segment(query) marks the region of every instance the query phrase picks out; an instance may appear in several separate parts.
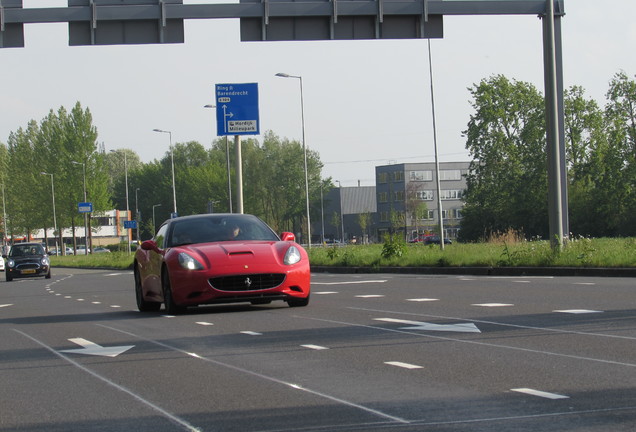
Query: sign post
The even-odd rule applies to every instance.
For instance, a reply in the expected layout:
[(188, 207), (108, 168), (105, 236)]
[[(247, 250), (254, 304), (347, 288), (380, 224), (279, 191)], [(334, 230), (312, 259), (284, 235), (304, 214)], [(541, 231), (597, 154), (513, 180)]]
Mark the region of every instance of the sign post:
[(245, 84), (216, 84), (215, 91), (217, 127), (217, 136), (235, 135), (236, 157), (237, 199), (237, 213), (243, 213), (242, 160), (241, 152), (240, 135), (260, 135), (260, 127), (258, 101), (258, 83), (247, 83)]

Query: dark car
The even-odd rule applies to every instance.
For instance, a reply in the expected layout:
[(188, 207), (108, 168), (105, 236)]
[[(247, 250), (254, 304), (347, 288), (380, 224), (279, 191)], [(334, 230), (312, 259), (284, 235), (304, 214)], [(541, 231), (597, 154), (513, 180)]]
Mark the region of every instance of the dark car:
[(161, 226), (152, 240), (144, 241), (136, 253), (134, 261), (134, 276), (137, 304), (140, 311), (157, 311), (163, 303), (167, 312), (171, 314), (183, 312), (186, 307), (206, 304), (240, 302), (249, 302), (253, 304), (267, 304), (274, 300), (281, 300), (293, 307), (308, 305), (310, 296), (310, 265), (306, 251), (296, 242), (292, 233), (282, 233), (280, 237), (264, 222), (255, 216), (242, 214), (205, 214), (174, 218), (167, 221)]
[[(429, 235), (431, 236), (426, 236), (422, 239), (422, 243), (426, 245), (429, 244), (440, 244), (440, 237), (436, 235)], [(452, 244), (452, 240), (448, 239), (450, 238), (445, 237), (444, 240), (444, 244)]]
[(42, 244), (38, 243), (19, 243), (13, 245), (6, 256), (2, 256), (6, 259), (5, 268), (6, 281), (9, 282), (15, 278), (28, 277), (40, 277), (44, 276), (47, 279), (51, 277), (51, 269), (49, 259)]

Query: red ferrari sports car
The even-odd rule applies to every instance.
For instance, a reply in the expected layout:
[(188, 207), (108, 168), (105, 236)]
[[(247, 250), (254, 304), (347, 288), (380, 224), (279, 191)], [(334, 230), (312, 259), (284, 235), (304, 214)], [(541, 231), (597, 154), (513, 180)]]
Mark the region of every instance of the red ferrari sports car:
[(267, 304), (274, 300), (284, 300), (292, 307), (308, 305), (310, 297), (310, 265), (306, 251), (296, 242), (293, 233), (282, 233), (280, 238), (269, 226), (256, 216), (241, 214), (203, 214), (169, 219), (160, 227), (153, 239), (144, 241), (136, 252), (134, 260), (134, 276), (137, 304), (140, 311), (157, 311), (164, 304), (167, 313), (174, 314), (184, 311), (186, 307), (206, 304), (240, 302), (250, 302), (254, 304)]

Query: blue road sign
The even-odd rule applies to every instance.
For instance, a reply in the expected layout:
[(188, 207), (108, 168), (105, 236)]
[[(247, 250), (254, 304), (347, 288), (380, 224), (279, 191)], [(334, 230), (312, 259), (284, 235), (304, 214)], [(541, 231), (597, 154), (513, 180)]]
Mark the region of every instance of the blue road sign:
[(258, 99), (258, 83), (246, 83), (244, 84), (216, 84), (215, 89), (216, 110), (217, 124), (217, 136), (238, 135), (256, 135), (260, 134), (260, 129)]
[(137, 227), (137, 221), (135, 220), (132, 220), (128, 221), (124, 221), (124, 228), (127, 229), (136, 229)]
[(91, 213), (93, 210), (93, 204), (90, 202), (82, 202), (78, 203), (78, 211), (81, 213)]

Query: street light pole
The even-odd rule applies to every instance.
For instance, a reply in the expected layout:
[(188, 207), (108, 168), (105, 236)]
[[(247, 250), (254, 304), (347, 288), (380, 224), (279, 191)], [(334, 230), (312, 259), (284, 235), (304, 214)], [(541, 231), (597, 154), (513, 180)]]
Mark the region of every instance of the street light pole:
[(169, 134), (170, 143), (171, 161), (172, 178), (173, 198), (173, 205), (174, 217), (178, 216), (177, 215), (177, 206), (176, 195), (175, 178), (174, 155), (171, 131), (169, 131), (158, 129), (153, 129), (153, 131), (161, 133), (165, 133)]
[(310, 218), (309, 195), (308, 170), (307, 163), (307, 151), (305, 139), (305, 130), (304, 107), (302, 76), (295, 76), (284, 73), (277, 73), (275, 76), (286, 78), (294, 78), (299, 79), (300, 89), (301, 114), (302, 130), (302, 139), (304, 158), (305, 191), (306, 195), (306, 219), (307, 217), (308, 248), (311, 248), (311, 235)]
[[(83, 180), (84, 198), (84, 202), (87, 202), (86, 176), (86, 174), (85, 163), (75, 161), (71, 161), (72, 164), (78, 165), (82, 165), (83, 169)], [(85, 255), (88, 255), (89, 246), (88, 243), (88, 221), (87, 217), (88, 215), (85, 211), (84, 215), (85, 223)]]
[[(52, 200), (53, 216), (54, 229), (54, 233), (56, 249), (56, 253), (57, 255), (61, 255), (61, 253), (58, 242), (58, 238), (56, 234), (57, 230), (56, 213), (55, 196), (54, 183), (54, 175), (46, 172), (42, 172), (39, 174), (44, 175), (50, 175), (51, 177)], [(47, 251), (48, 249), (48, 244), (47, 246)]]
[[(127, 164), (127, 158), (126, 151), (122, 150), (124, 157), (125, 182), (126, 191), (125, 193), (126, 199), (126, 220), (130, 220), (129, 201), (128, 179)], [(124, 228), (126, 235), (127, 251), (130, 256), (131, 253), (131, 248), (128, 228)], [(118, 151), (112, 150), (110, 151), (114, 153), (118, 153)]]
[(156, 204), (152, 206), (152, 212), (153, 230), (153, 238), (156, 234), (156, 230), (155, 213), (155, 208), (162, 205), (160, 204)]
[[(6, 246), (7, 244), (6, 240), (8, 235), (7, 230), (7, 220), (6, 222), (7, 217), (6, 213), (5, 192), (5, 186), (3, 182), (2, 185), (2, 190), (3, 210), (3, 219), (4, 229), (3, 242), (3, 246)], [(3, 249), (3, 253), (5, 252)]]
[[(228, 198), (229, 202), (228, 205), (229, 209), (229, 213), (233, 212), (232, 198), (231, 175), (230, 161), (229, 148), (228, 136), (225, 134), (226, 156), (227, 177), (228, 193)], [(208, 104), (203, 107), (206, 108), (216, 108), (216, 106)]]
[(139, 227), (140, 223), (138, 201), (138, 192), (140, 188), (136, 188), (135, 193), (135, 219), (137, 228), (136, 229), (136, 234), (137, 243), (139, 244), (140, 239), (139, 234)]
[(338, 180), (336, 180), (339, 186), (340, 215), (341, 219), (342, 238), (342, 242), (344, 245), (345, 239), (344, 218), (343, 215), (343, 199), (341, 182)]

